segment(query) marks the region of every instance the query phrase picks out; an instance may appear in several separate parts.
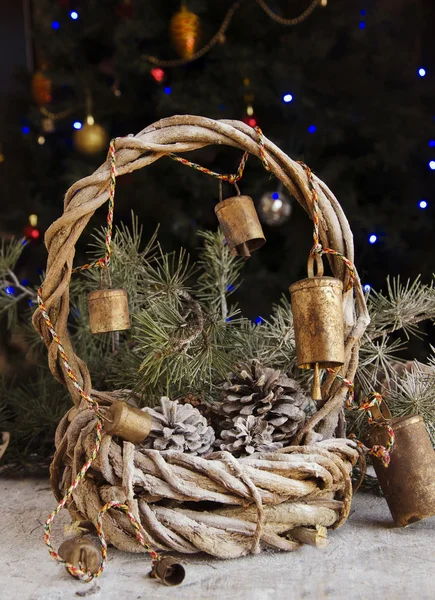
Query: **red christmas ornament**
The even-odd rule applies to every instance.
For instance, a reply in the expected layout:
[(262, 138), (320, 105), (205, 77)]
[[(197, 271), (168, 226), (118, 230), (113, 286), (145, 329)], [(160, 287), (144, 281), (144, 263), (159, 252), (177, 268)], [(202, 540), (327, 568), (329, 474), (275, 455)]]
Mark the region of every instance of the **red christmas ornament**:
[(35, 241), (36, 240), (40, 237), (40, 232), (37, 228), (32, 226), (33, 225), (29, 225), (24, 228), (24, 235), (27, 239)]
[(52, 83), (50, 79), (45, 75), (43, 71), (37, 71), (32, 78), (31, 86), (32, 96), (35, 103), (39, 106), (43, 106), (50, 103), (52, 100)]
[(257, 121), (255, 117), (246, 115), (243, 119), (243, 122), (247, 124), (253, 128), (256, 127), (257, 123)]
[(160, 83), (161, 82), (165, 79), (165, 72), (163, 69), (159, 68), (152, 68), (151, 70), (151, 74), (154, 79), (158, 82)]

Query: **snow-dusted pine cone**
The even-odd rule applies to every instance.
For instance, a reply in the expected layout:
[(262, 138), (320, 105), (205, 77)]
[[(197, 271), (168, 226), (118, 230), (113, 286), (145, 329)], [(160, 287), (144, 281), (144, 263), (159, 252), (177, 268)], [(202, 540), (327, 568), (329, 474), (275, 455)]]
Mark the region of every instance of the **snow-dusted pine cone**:
[(166, 397), (161, 397), (161, 406), (154, 409), (149, 408), (145, 409), (152, 415), (152, 424), (150, 434), (141, 446), (158, 450), (175, 450), (193, 454), (205, 455), (211, 451), (215, 438), (215, 434), (213, 428), (209, 426), (205, 417), (195, 408), (188, 403), (180, 405), (177, 401), (172, 401)]
[(232, 425), (239, 416), (245, 417), (249, 416), (260, 417), (272, 426), (272, 435), (273, 441), (283, 441), (288, 445), (305, 422), (306, 416), (305, 409), (309, 407), (311, 400), (303, 393), (299, 384), (280, 371), (270, 368), (263, 368), (258, 360), (252, 360), (250, 367), (246, 366), (237, 374), (231, 374), (229, 382), (224, 383), (222, 387), (223, 397), (218, 406), (219, 414), (227, 416), (219, 426), (220, 431), (231, 429)]
[(283, 447), (283, 442), (273, 441), (273, 426), (268, 423), (261, 417), (256, 417), (251, 414), (246, 417), (241, 416), (234, 418), (231, 428), (225, 429), (221, 432), (220, 439), (216, 439), (215, 446), (223, 450), (231, 452), (234, 456), (238, 457), (245, 454), (251, 454), (255, 452), (273, 452)]

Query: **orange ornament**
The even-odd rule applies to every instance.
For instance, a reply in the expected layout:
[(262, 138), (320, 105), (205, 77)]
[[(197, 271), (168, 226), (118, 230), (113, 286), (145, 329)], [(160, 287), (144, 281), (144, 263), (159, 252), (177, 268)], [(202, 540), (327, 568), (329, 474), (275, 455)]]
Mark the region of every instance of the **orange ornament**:
[(50, 103), (52, 100), (52, 82), (42, 71), (38, 71), (34, 73), (32, 80), (31, 85), (32, 96), (35, 103), (39, 106), (43, 106)]
[(173, 16), (170, 23), (170, 34), (172, 42), (178, 54), (184, 59), (188, 59), (192, 58), (198, 48), (198, 46), (200, 35), (200, 19), (196, 14), (188, 10), (183, 4), (180, 11)]

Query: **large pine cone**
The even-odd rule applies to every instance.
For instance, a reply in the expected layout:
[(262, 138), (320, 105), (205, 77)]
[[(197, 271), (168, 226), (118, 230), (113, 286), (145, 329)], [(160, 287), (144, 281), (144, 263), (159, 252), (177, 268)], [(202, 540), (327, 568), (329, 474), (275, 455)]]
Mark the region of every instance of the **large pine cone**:
[(230, 380), (222, 385), (223, 399), (218, 406), (218, 412), (227, 418), (220, 423), (221, 438), (224, 430), (231, 430), (236, 419), (241, 416), (245, 417), (252, 416), (265, 420), (272, 428), (272, 438), (275, 442), (282, 441), (288, 444), (296, 435), (300, 428), (304, 425), (306, 418), (305, 410), (310, 406), (311, 400), (303, 393), (299, 384), (285, 374), (271, 368), (263, 368), (258, 360), (252, 360), (250, 367), (243, 368), (240, 373), (230, 375)]
[(150, 433), (147, 439), (143, 442), (142, 447), (159, 450), (175, 450), (197, 455), (204, 455), (211, 452), (215, 438), (215, 434), (213, 428), (209, 426), (206, 419), (198, 410), (188, 403), (181, 405), (176, 401), (172, 401), (166, 397), (161, 397), (161, 406), (154, 409), (149, 408), (145, 409), (152, 415), (152, 424)]

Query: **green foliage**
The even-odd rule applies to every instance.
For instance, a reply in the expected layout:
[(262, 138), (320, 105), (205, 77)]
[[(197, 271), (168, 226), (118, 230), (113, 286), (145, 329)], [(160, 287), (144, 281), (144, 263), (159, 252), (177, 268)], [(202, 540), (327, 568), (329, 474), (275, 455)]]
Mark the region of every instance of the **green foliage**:
[[(89, 366), (94, 387), (98, 389), (124, 388), (132, 390), (141, 396), (143, 404), (153, 405), (164, 394), (174, 397), (194, 393), (210, 401), (216, 398), (217, 387), (239, 363), (256, 357), (263, 365), (286, 371), (308, 389), (311, 372), (297, 369), (293, 321), (289, 299), (286, 295), (274, 306), (270, 317), (257, 325), (242, 316), (238, 307), (229, 303), (231, 295), (240, 285), (242, 261), (230, 254), (220, 231), (201, 233), (202, 244), (197, 265), (192, 264), (186, 251), (165, 253), (153, 234), (146, 244), (135, 216), (131, 230), (122, 225), (114, 230), (111, 270), (112, 286), (127, 288), (132, 315), (131, 331), (104, 335), (91, 335), (88, 322), (87, 294), (100, 285), (100, 273), (95, 269), (75, 275), (71, 283), (71, 309), (69, 325), (73, 345), (77, 353)], [(435, 358), (426, 366), (407, 371), (398, 368), (406, 347), (397, 334), (402, 330), (406, 337), (420, 335), (419, 324), (422, 320), (435, 318), (434, 286), (423, 284), (417, 279), (404, 285), (397, 279), (387, 280), (387, 292), (372, 292), (368, 298), (371, 324), (362, 340), (356, 384), (358, 399), (374, 390), (387, 387), (390, 406), (395, 416), (419, 411), (433, 436), (435, 427)], [(54, 428), (69, 404), (65, 388), (59, 387), (45, 367), (27, 384), (3, 380), (0, 407), (2, 430), (11, 430), (13, 442), (7, 459), (31, 464), (52, 452), (52, 439)], [(7, 265), (0, 286), (17, 279), (12, 269), (19, 254), (16, 244), (11, 249), (5, 245), (2, 250), (3, 264)], [(361, 436), (366, 428), (366, 417), (354, 412), (347, 416), (351, 429)], [(92, 258), (100, 257), (105, 251), (104, 232), (97, 231), (93, 239)], [(30, 298), (35, 296), (35, 290), (26, 288)], [(107, 274), (103, 272), (103, 285), (107, 283)]]

